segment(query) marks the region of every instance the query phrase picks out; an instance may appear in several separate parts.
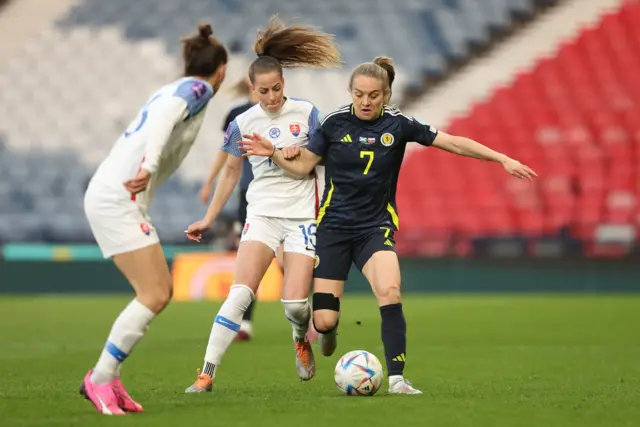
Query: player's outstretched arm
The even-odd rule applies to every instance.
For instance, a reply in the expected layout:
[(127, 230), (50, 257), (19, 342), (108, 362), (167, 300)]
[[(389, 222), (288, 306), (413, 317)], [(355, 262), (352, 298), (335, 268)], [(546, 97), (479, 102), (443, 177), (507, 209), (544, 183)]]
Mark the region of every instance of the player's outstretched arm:
[(187, 228), (186, 233), (189, 239), (196, 241), (200, 241), (203, 232), (209, 229), (229, 199), (240, 178), (242, 167), (242, 157), (238, 157), (229, 155), (224, 168), (223, 168), (212, 200), (203, 219), (192, 224)]
[(500, 163), (508, 173), (520, 179), (527, 179), (531, 181), (537, 176), (536, 172), (527, 166), (522, 164), (518, 161), (509, 157), (471, 139), (459, 136), (450, 135), (440, 131), (433, 142), (433, 146), (452, 153), (464, 156)]
[(272, 143), (262, 136), (254, 133), (253, 135), (243, 135), (244, 140), (239, 142), (239, 145), (242, 150), (246, 151), (246, 155), (253, 155), (265, 157), (269, 157), (280, 167), (296, 177), (301, 178), (308, 176), (314, 169), (316, 165), (320, 162), (321, 158), (305, 148), (300, 148), (299, 154), (293, 155), (285, 154), (283, 150), (278, 150)]
[(286, 170), (293, 175), (299, 178), (307, 177), (314, 169), (316, 165), (320, 162), (321, 158), (305, 148), (299, 148), (299, 154), (292, 156), (288, 156), (284, 150), (276, 150), (274, 154), (271, 158), (279, 167)]
[(213, 181), (217, 178), (225, 163), (229, 154), (221, 150), (217, 154), (212, 165), (210, 172), (208, 176), (201, 189), (200, 196), (201, 201), (205, 204), (209, 201), (209, 199), (213, 185)]

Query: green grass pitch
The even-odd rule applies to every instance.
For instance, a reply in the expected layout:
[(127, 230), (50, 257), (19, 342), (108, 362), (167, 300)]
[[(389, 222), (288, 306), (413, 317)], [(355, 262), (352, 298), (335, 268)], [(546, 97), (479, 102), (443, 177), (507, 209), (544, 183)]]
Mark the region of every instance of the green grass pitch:
[(345, 297), (337, 353), (324, 359), (316, 348), (317, 377), (305, 384), (297, 379), (289, 325), (278, 302), (257, 304), (254, 341), (232, 345), (221, 366), (213, 393), (187, 396), (183, 391), (194, 380), (196, 368), (201, 366), (210, 327), (219, 305), (212, 302), (174, 303), (153, 324), (147, 336), (124, 365), (123, 378), (131, 394), (145, 406), (145, 412), (116, 419), (101, 416), (77, 394), (81, 379), (97, 358), (115, 316), (126, 304), (129, 297), (0, 298), (0, 426), (226, 426), (233, 427), (306, 426), (411, 426), (616, 427), (640, 425), (640, 296), (445, 296), (405, 295), (405, 312), (409, 326), (406, 377), (426, 393), (421, 396), (388, 396), (386, 380), (376, 397), (343, 397), (333, 384), (333, 368), (340, 355), (355, 349), (368, 349), (384, 361), (379, 335), (379, 313), (372, 296)]

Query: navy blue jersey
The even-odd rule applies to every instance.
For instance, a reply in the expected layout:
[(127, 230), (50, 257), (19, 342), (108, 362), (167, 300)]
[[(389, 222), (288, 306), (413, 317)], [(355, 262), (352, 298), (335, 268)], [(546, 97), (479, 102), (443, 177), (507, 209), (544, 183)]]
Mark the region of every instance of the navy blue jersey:
[[(252, 167), (247, 157), (243, 159), (242, 174), (239, 183), (239, 187), (244, 190), (248, 189), (249, 185), (253, 179)], [(248, 102), (234, 108), (230, 110), (225, 119), (222, 131), (226, 132), (229, 125), (237, 116), (243, 113), (253, 106), (254, 104)]]
[(385, 106), (380, 117), (372, 121), (363, 121), (356, 117), (352, 104), (341, 108), (327, 115), (322, 122), (319, 130), (312, 136), (307, 149), (321, 157), (326, 168), (325, 177), (325, 190), (317, 221), (319, 227), (340, 230), (354, 230), (379, 227), (387, 227), (397, 230), (399, 225), (395, 196), (400, 169), (405, 151), (407, 142), (415, 142), (430, 147), (439, 132), (433, 127), (422, 123), (411, 117), (404, 116), (397, 108)]

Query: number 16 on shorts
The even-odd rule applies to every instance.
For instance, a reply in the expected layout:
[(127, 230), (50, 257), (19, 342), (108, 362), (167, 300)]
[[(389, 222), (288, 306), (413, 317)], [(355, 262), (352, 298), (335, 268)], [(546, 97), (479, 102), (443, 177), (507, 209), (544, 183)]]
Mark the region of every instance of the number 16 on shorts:
[(308, 225), (302, 224), (298, 226), (304, 238), (305, 249), (310, 250), (315, 250), (316, 245), (315, 244), (316, 229), (317, 225), (314, 223)]

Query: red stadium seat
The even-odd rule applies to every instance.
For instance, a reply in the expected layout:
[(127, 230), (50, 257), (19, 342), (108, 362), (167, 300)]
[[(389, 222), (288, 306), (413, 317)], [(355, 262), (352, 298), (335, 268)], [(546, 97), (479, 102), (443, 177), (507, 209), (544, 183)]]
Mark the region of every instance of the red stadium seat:
[(586, 29), (575, 39), (562, 45), (555, 57), (541, 59), (531, 71), (520, 73), (511, 85), (498, 88), (488, 101), (473, 106), (468, 116), (455, 118), (448, 131), (482, 141), (527, 163), (539, 172), (541, 178), (533, 184), (511, 179), (498, 166), (459, 158), (432, 150), (411, 154), (405, 165), (408, 178), (401, 183), (412, 190), (424, 182), (432, 195), (424, 204), (416, 203), (414, 193), (399, 191), (403, 210), (441, 211), (432, 215), (414, 215), (415, 227), (425, 230), (448, 230), (464, 237), (455, 244), (459, 254), (469, 250), (468, 239), (476, 236), (517, 234), (528, 236), (557, 233), (562, 229), (571, 229), (577, 237), (591, 241), (599, 223), (633, 224), (640, 230), (640, 207), (636, 199), (640, 193), (640, 20), (640, 1), (631, 1), (624, 4), (619, 11), (603, 15), (600, 23)]

